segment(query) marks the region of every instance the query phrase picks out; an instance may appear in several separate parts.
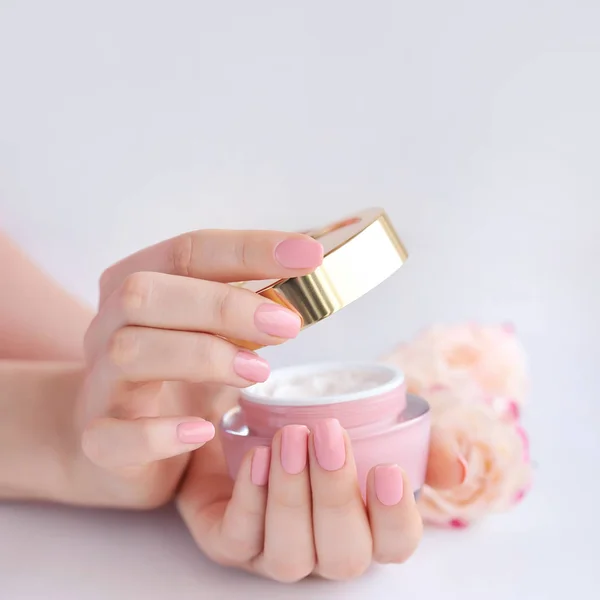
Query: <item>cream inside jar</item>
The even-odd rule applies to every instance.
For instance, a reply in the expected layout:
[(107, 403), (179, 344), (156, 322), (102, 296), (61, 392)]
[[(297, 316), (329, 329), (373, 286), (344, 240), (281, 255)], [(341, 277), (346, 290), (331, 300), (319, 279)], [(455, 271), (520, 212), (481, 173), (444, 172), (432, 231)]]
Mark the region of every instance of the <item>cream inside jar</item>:
[(221, 422), (222, 439), (230, 473), (235, 478), (244, 455), (253, 447), (270, 445), (276, 431), (287, 424), (303, 424), (310, 428), (320, 419), (336, 418), (347, 431), (351, 441), (361, 489), (364, 493), (368, 471), (379, 464), (398, 464), (406, 471), (414, 490), (419, 490), (424, 481), (428, 454), (430, 422), (428, 405), (423, 399), (407, 395), (403, 373), (392, 366), (374, 363), (340, 362), (336, 363), (320, 363), (275, 370), (268, 381), (241, 391), (239, 406), (226, 413)]

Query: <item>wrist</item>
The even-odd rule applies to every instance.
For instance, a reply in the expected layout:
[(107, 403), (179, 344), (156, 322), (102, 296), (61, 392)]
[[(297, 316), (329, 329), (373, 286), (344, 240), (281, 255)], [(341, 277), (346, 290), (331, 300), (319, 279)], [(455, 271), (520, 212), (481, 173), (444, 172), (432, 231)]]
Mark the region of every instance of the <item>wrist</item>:
[(77, 364), (24, 361), (0, 361), (0, 498), (10, 499), (64, 502), (72, 501), (73, 466), (77, 460), (78, 444), (73, 422), (74, 405), (84, 374), (82, 366)]

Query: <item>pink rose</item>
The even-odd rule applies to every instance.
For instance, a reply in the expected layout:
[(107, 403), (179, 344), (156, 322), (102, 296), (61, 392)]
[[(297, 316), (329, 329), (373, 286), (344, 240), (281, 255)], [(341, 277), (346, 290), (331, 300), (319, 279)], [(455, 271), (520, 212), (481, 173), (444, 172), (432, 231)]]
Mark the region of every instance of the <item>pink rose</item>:
[(440, 387), (452, 390), (461, 400), (477, 402), (484, 400), (509, 420), (518, 420), (521, 405), (525, 402), (528, 391), (528, 384), (525, 353), (516, 336), (512, 327), (507, 325), (497, 327), (473, 325), (457, 326), (434, 326), (422, 332), (413, 341), (401, 345), (383, 360), (401, 368), (405, 372), (409, 392), (419, 395), (425, 395), (426, 391)]
[(529, 488), (532, 474), (527, 438), (523, 429), (518, 424), (501, 419), (493, 408), (484, 404), (472, 404), (460, 401), (448, 390), (438, 390), (425, 395), (432, 408), (432, 422), (454, 437), (459, 449), (467, 464), (466, 480), (460, 485), (448, 490), (436, 490), (424, 485), (419, 500), (419, 507), (425, 523), (456, 527), (463, 527), (489, 513), (506, 510), (521, 500)]

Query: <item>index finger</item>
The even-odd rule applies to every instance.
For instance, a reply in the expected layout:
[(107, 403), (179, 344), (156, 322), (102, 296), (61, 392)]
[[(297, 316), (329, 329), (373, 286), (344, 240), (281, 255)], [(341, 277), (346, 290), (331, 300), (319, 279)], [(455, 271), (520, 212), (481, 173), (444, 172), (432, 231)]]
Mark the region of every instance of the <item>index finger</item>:
[(105, 271), (100, 280), (100, 304), (116, 290), (129, 275), (142, 271), (150, 271), (221, 282), (234, 282), (251, 280), (278, 279), (297, 276), (311, 272), (320, 265), (323, 259), (323, 247), (319, 242), (304, 234), (272, 231), (214, 230), (201, 230), (183, 234), (144, 249), (120, 261)]

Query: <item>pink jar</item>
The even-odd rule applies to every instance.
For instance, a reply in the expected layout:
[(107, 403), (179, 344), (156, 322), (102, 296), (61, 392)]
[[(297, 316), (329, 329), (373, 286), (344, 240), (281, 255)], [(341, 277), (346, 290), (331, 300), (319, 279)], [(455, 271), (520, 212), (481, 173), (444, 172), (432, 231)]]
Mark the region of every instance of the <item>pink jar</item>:
[(407, 395), (403, 373), (392, 366), (376, 363), (324, 363), (274, 370), (267, 382), (242, 390), (239, 405), (226, 413), (221, 420), (222, 439), (226, 458), (231, 476), (235, 478), (243, 457), (252, 447), (269, 445), (276, 431), (287, 424), (304, 424), (310, 428), (319, 419), (336, 418), (347, 431), (350, 437), (357, 467), (359, 483), (364, 496), (367, 475), (370, 469), (379, 464), (399, 464), (406, 472), (416, 494), (424, 483), (428, 454), (430, 426), (429, 406), (423, 399)]

